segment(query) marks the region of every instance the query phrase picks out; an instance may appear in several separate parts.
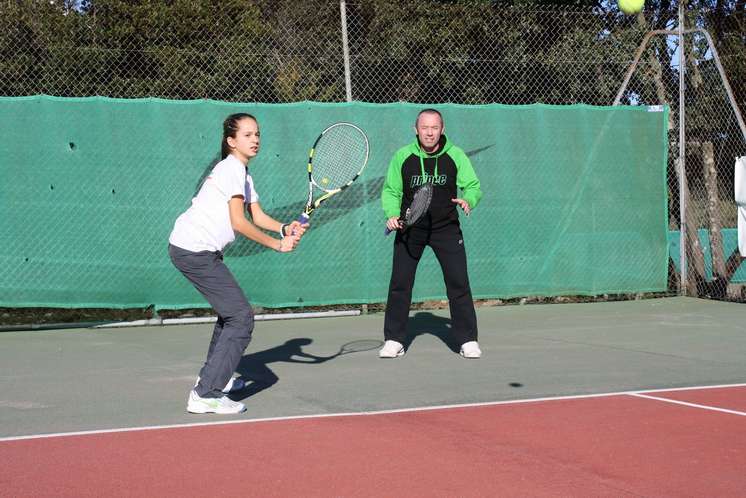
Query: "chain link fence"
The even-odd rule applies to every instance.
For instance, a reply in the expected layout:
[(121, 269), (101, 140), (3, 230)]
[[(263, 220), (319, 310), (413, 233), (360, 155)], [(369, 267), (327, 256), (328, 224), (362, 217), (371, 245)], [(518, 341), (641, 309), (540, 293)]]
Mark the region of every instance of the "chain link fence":
[[(73, 2), (9, 1), (0, 3), (0, 96), (45, 94), (69, 97), (97, 95), (124, 98), (211, 99), (236, 102), (284, 103), (301, 101), (344, 102), (349, 89), (352, 100), (379, 103), (393, 102), (483, 104), (613, 104), (643, 38), (652, 30), (676, 30), (677, 11), (650, 11), (626, 17), (613, 8), (547, 7), (504, 7), (491, 2), (398, 2), (391, 0), (350, 1), (319, 0), (306, 2), (277, 1), (227, 2), (218, 6), (202, 1), (179, 2), (150, 11), (117, 7), (117, 2)], [(745, 274), (734, 241), (736, 222), (733, 177), (734, 158), (746, 155), (746, 138), (715, 62), (715, 55), (702, 33), (689, 33), (684, 36), (685, 82), (685, 178), (679, 176), (679, 39), (671, 33), (652, 37), (619, 100), (623, 105), (670, 105), (668, 187), (671, 250), (669, 292), (743, 301)], [(689, 8), (684, 26), (708, 30), (715, 42), (737, 106), (746, 109), (746, 51), (744, 47), (744, 10), (723, 15), (718, 11)], [(686, 220), (686, 286), (680, 282), (680, 234), (682, 214)], [(343, 25), (347, 30), (348, 45), (343, 47)]]

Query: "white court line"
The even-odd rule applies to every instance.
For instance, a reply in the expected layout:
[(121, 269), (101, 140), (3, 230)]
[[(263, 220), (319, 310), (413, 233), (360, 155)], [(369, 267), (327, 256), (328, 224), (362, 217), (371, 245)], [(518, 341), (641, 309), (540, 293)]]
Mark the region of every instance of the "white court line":
[(671, 403), (702, 409), (726, 413), (738, 415), (742, 416), (746, 416), (746, 412), (744, 412), (716, 407), (707, 405), (703, 405), (695, 403), (687, 402), (654, 396), (647, 395), (639, 393), (631, 393), (628, 395), (632, 396)]
[(520, 404), (540, 402), (598, 398), (628, 395), (639, 395), (647, 393), (741, 387), (746, 387), (746, 383), (732, 384), (698, 386), (631, 391), (626, 391), (580, 395), (559, 396), (488, 402), (457, 404), (420, 407), (374, 411), (303, 415), (261, 418), (244, 420), (235, 420), (180, 424), (133, 427), (57, 433), (17, 436), (0, 438), (0, 442), (36, 439), (91, 435), (154, 430), (187, 428), (263, 422), (286, 421), (321, 418), (362, 416), (392, 414), (476, 407)]

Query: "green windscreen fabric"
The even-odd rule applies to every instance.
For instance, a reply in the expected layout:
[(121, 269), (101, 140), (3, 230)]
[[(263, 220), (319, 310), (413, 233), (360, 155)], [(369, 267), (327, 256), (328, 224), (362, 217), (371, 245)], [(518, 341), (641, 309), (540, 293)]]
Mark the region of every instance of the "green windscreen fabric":
[[(394, 237), (385, 237), (380, 192), (390, 158), (397, 149), (414, 139), (413, 123), (420, 106), (409, 104), (241, 104), (206, 101), (127, 100), (36, 96), (0, 99), (0, 264), (0, 306), (188, 308), (207, 306), (203, 299), (171, 264), (167, 255), (167, 240), (176, 217), (188, 207), (202, 179), (219, 158), (223, 119), (232, 112), (250, 112), (258, 118), (262, 134), (261, 152), (249, 165), (264, 211), (282, 221), (296, 219), (305, 201), (307, 151), (320, 131), (333, 122), (350, 121), (367, 131), (371, 147), (368, 167), (352, 187), (323, 205), (312, 216), (312, 227), (295, 252), (282, 255), (240, 238), (225, 250), (225, 260), (253, 304), (277, 307), (386, 301)], [(470, 217), (461, 216), (474, 298), (503, 298), (531, 295), (587, 295), (665, 290), (667, 279), (666, 108), (569, 106), (437, 105), (444, 116), (448, 138), (467, 152), (482, 183), (483, 200)], [(414, 300), (445, 299), (445, 285), (435, 256), (427, 249), (418, 269)]]

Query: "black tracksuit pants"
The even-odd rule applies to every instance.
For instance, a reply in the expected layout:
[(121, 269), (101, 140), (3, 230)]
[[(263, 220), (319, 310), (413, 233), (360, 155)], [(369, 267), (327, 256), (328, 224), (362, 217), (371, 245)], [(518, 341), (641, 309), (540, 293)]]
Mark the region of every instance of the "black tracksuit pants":
[(385, 340), (394, 340), (405, 344), (407, 332), (407, 324), (417, 266), (426, 246), (430, 246), (434, 252), (443, 272), (449, 304), (452, 324), (451, 328), (454, 340), (458, 344), (477, 340), (477, 321), (468, 277), (466, 254), (459, 222), (450, 222), (443, 226), (436, 228), (413, 226), (404, 232), (397, 232), (394, 245), (392, 271), (385, 314), (384, 331)]

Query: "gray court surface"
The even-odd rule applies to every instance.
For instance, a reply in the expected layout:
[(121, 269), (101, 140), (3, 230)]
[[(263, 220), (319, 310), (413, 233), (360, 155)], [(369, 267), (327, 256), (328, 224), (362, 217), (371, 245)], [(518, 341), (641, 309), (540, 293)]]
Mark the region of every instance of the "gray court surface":
[(342, 345), (354, 340), (382, 339), (383, 315), (257, 322), (253, 341), (249, 346), (236, 373), (253, 384), (234, 398), (245, 401), (249, 410), (240, 416), (190, 415), (185, 410), (186, 397), (204, 358), (212, 328), (210, 324), (112, 329), (79, 329), (0, 333), (0, 437), (230, 420), (367, 411), (674, 387), (746, 383), (746, 305), (685, 298), (669, 298), (624, 302), (483, 307), (477, 308), (483, 359), (463, 360), (448, 344), (449, 319), (447, 311), (412, 312), (409, 325), (413, 340), (406, 356), (393, 360), (379, 360), (376, 350), (334, 356)]

